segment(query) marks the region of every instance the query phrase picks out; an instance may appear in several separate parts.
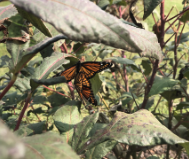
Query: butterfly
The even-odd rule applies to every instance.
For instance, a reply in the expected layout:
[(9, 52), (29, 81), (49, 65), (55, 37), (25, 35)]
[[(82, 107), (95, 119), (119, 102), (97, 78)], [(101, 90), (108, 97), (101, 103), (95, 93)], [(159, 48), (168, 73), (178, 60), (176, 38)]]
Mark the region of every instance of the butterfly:
[(74, 84), (77, 91), (82, 100), (83, 100), (83, 97), (89, 101), (91, 103), (96, 106), (97, 104), (97, 100), (95, 98), (92, 90), (90, 81), (88, 80), (85, 73), (84, 72), (80, 72), (76, 75), (75, 79)]
[(81, 63), (79, 60), (76, 64), (65, 70), (59, 73), (52, 77), (62, 76), (66, 76), (65, 77), (67, 81), (68, 82), (75, 78), (75, 77), (79, 72), (83, 72), (84, 73), (86, 78), (89, 79), (95, 76), (96, 73), (103, 71), (103, 70), (111, 67), (112, 65), (112, 63), (108, 62), (85, 62)]

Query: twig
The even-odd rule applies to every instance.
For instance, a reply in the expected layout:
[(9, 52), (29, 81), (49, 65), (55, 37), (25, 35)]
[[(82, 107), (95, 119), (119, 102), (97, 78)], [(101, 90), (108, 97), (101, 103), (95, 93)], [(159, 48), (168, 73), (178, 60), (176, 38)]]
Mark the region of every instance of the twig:
[(172, 11), (174, 7), (173, 5), (165, 19), (165, 22)]
[(134, 101), (139, 111), (139, 107), (134, 97), (132, 92), (130, 91)]
[(45, 87), (45, 88), (57, 93), (58, 94), (59, 94), (66, 97), (71, 98), (71, 97), (63, 94), (52, 89), (44, 85), (42, 86)]
[[(38, 115), (39, 114), (34, 113), (38, 119), (39, 121), (40, 123), (41, 121), (41, 120)], [(34, 111), (35, 110), (32, 104), (31, 107)], [(29, 103), (31, 104), (33, 100)]]
[(21, 112), (18, 120), (15, 128), (14, 131), (18, 130), (21, 122), (24, 114), (29, 105), (28, 103), (29, 103), (32, 95), (31, 91), (28, 95), (28, 98), (27, 96), (25, 104)]
[(174, 34), (172, 34), (170, 38), (164, 43), (164, 47), (168, 41), (169, 43), (169, 41), (175, 34), (177, 32), (174, 32)]
[[(125, 84), (125, 88), (126, 92), (129, 92), (128, 77), (127, 75), (126, 64), (123, 64), (123, 79)], [(125, 54), (124, 56), (124, 51), (122, 51), (122, 58), (126, 58)]]
[(74, 91), (73, 86), (71, 81), (67, 83), (67, 85), (69, 89), (71, 94), (72, 100), (74, 100), (75, 96), (74, 95)]
[(179, 39), (177, 43), (177, 45), (179, 45), (183, 31), (184, 28), (186, 23), (184, 23), (184, 24), (181, 31)]
[(98, 94), (103, 102), (107, 109), (108, 111), (109, 109), (109, 107), (105, 100), (103, 99), (101, 94), (100, 93), (99, 91)]
[(12, 86), (16, 80), (17, 76), (13, 75), (12, 79), (10, 81), (3, 91), (0, 95), (0, 101), (4, 96), (9, 90)]
[(179, 16), (188, 10), (189, 10), (189, 7), (187, 8), (183, 11), (179, 13), (171, 18), (165, 21), (167, 22), (173, 19), (178, 16)]

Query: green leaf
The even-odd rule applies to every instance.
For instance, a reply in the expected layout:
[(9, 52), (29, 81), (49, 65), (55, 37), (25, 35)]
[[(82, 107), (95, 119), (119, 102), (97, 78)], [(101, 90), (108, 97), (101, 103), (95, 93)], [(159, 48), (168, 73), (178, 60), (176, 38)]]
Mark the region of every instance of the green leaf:
[[(11, 38), (19, 38), (19, 41), (24, 42), (28, 41), (30, 39), (29, 34), (28, 34), (24, 31), (27, 31), (27, 26), (25, 24), (25, 20), (20, 14), (16, 14), (16, 15), (11, 17), (8, 22), (11, 22), (9, 26), (8, 27), (8, 37)], [(26, 36), (25, 38), (23, 37)]]
[(186, 68), (183, 73), (186, 78), (187, 76), (188, 81), (189, 79), (189, 68)]
[(62, 76), (60, 77), (53, 78), (47, 79), (40, 79), (42, 80), (32, 79), (30, 80), (30, 84), (33, 90), (34, 89), (36, 88), (40, 85), (46, 85), (47, 86), (56, 84), (61, 83), (66, 83), (67, 81), (64, 76)]
[(83, 53), (86, 47), (85, 48), (84, 44), (80, 43), (78, 43), (74, 45), (73, 50), (74, 53), (79, 54)]
[(31, 81), (30, 79), (30, 84), (32, 88), (32, 90), (35, 90), (39, 85), (43, 84), (47, 85), (51, 85), (53, 84), (66, 82), (66, 81), (65, 77), (60, 77), (48, 79), (46, 79), (51, 72), (55, 69), (62, 65), (62, 64), (70, 62), (67, 60), (65, 60), (66, 54), (58, 53), (57, 53), (50, 57), (46, 57), (43, 61), (42, 64), (35, 69), (35, 73), (33, 75)]
[[(34, 0), (30, 1), (20, 0), (11, 0), (12, 3), (21, 8), (31, 13), (49, 23), (53, 25), (57, 30), (67, 36), (70, 40), (77, 41), (86, 42), (91, 43), (89, 42), (101, 43), (132, 52), (136, 52), (141, 54), (143, 56), (153, 57), (161, 60), (163, 56), (162, 55), (161, 49), (157, 39), (156, 35), (148, 31), (136, 28), (129, 25), (123, 24), (120, 20), (109, 14), (103, 11), (97, 6), (93, 3), (87, 0), (77, 0), (79, 1), (71, 0), (67, 1), (63, 0), (55, 1), (42, 1)], [(80, 4), (83, 4), (83, 7), (80, 7)], [(46, 8), (51, 8), (50, 10), (46, 10)]]
[(10, 130), (0, 121), (0, 141), (1, 145), (0, 143), (1, 158), (4, 159), (13, 159), (24, 158), (25, 153), (25, 149), (24, 145), (17, 136), (16, 137), (14, 133)]
[(74, 127), (74, 132), (72, 142), (72, 148), (77, 152), (79, 152), (80, 147), (85, 143), (92, 128), (97, 121), (99, 116), (99, 112), (97, 112), (93, 114), (84, 118), (81, 122)]
[(1, 55), (0, 62), (0, 67), (2, 68), (10, 66), (9, 65), (10, 58), (6, 55), (2, 56)]
[(102, 83), (97, 73), (91, 80), (90, 78), (90, 81), (92, 86), (93, 94), (95, 95), (99, 90), (102, 84)]
[(189, 142), (185, 143), (178, 144), (185, 148), (186, 151), (188, 156), (189, 156)]
[(174, 134), (164, 126), (148, 111), (143, 109), (139, 111), (132, 114), (128, 114), (121, 112), (117, 112), (112, 120), (107, 127), (98, 131), (97, 132), (97, 133), (88, 140), (81, 149), (80, 151), (82, 151), (85, 149), (89, 149), (105, 141), (110, 140), (114, 140), (119, 142), (122, 143), (130, 145), (149, 146), (160, 144), (169, 144), (173, 145), (175, 144), (189, 142), (179, 137)]
[[(49, 96), (48, 97), (48, 103), (49, 101), (52, 107), (62, 106), (63, 105), (70, 100), (71, 99), (69, 99), (66, 97), (61, 95), (54, 92), (54, 93)], [(63, 94), (65, 93), (65, 91), (64, 93), (60, 87), (59, 87), (55, 90)], [(57, 100), (54, 100), (55, 99)]]
[(15, 66), (18, 65), (19, 62), (24, 55), (25, 53), (25, 48), (26, 50), (29, 46), (29, 41), (25, 43), (22, 42), (17, 40), (7, 40), (6, 43), (7, 50), (10, 54), (11, 55), (11, 59), (9, 64), (9, 68), (11, 72), (16, 73), (15, 70), (16, 70)]
[(171, 79), (166, 77), (156, 76), (160, 78), (157, 78), (155, 79), (151, 89), (148, 95), (149, 97), (157, 94), (163, 93), (164, 91), (168, 91), (173, 89), (173, 85), (174, 87), (175, 85), (180, 83), (180, 81), (178, 80)]
[(184, 12), (185, 13), (181, 16), (180, 21), (186, 23), (188, 20), (189, 22), (189, 11), (187, 10), (188, 11)]
[(100, 0), (98, 4), (99, 7), (103, 9), (104, 9), (109, 5), (116, 4), (121, 2), (124, 0)]
[(43, 133), (43, 132), (46, 128), (46, 123), (44, 122), (38, 122), (40, 123), (36, 123), (25, 125), (20, 126), (20, 127), (15, 133), (20, 136), (24, 137), (29, 136), (36, 134), (40, 134)]
[(72, 140), (73, 130), (74, 126), (82, 120), (81, 116), (78, 110), (78, 107), (80, 107), (81, 103), (77, 101), (69, 101), (57, 110), (53, 117), (55, 126), (56, 126), (59, 131), (62, 135), (65, 140), (65, 141), (70, 142)]
[(180, 103), (176, 106), (176, 110), (179, 110), (185, 108), (189, 108), (189, 102), (182, 102)]
[[(49, 45), (54, 42), (60, 40), (58, 39), (62, 39), (67, 38), (63, 35), (60, 35), (56, 36), (52, 38), (48, 38), (41, 42), (35, 45), (30, 47), (26, 50), (25, 49), (24, 53), (20, 53), (23, 55), (21, 56), (22, 55), (18, 56), (21, 57), (17, 62), (16, 60), (16, 64), (13, 66), (15, 66), (14, 73), (20, 72), (21, 69), (25, 66), (27, 62), (31, 60), (38, 52), (42, 50)], [(21, 48), (17, 45), (14, 47), (19, 47), (20, 52), (21, 50)], [(17, 52), (15, 49), (14, 53)]]
[(180, 44), (181, 43), (189, 41), (189, 37), (187, 36), (189, 36), (189, 32), (185, 32), (187, 33), (182, 33), (181, 38), (180, 37), (180, 35), (176, 38), (180, 39)]
[(104, 59), (107, 60), (111, 60), (115, 62), (116, 63), (127, 64), (125, 65), (132, 66), (135, 70), (139, 70), (138, 66), (135, 64), (135, 62), (126, 58), (118, 57), (112, 57)]
[[(189, 123), (184, 121), (189, 121), (189, 117), (188, 117), (187, 113), (180, 113), (180, 111), (174, 111), (174, 113), (173, 113), (175, 118), (176, 118), (178, 122), (181, 121), (182, 121), (181, 124), (187, 128), (189, 128)], [(184, 120), (183, 121), (183, 116), (185, 116)]]
[(110, 140), (106, 141), (89, 150), (85, 153), (86, 157), (86, 159), (99, 159), (103, 157), (114, 148), (117, 143), (118, 142), (113, 140)]
[(23, 99), (24, 99), (22, 95), (20, 94), (17, 93), (19, 92), (9, 92), (11, 93), (7, 93), (2, 99), (5, 103), (4, 106), (15, 105), (21, 101)]
[(0, 20), (2, 20), (6, 18), (10, 18), (12, 16), (16, 15), (18, 13), (16, 9), (13, 4), (3, 7), (0, 7)]
[[(47, 111), (44, 110), (40, 107), (33, 110), (29, 110), (27, 113), (27, 116), (30, 116), (31, 113), (36, 114), (43, 114)], [(33, 104), (33, 103), (32, 102), (32, 104)]]
[(39, 56), (34, 58), (28, 62), (28, 66), (34, 67), (34, 65), (40, 65), (42, 63), (43, 59), (41, 56)]
[(95, 123), (89, 134), (89, 137), (91, 137), (99, 130), (107, 126), (107, 124), (103, 123)]
[(31, 89), (30, 84), (30, 79), (26, 77), (24, 78), (17, 77), (17, 78), (13, 86), (17, 88), (15, 89), (17, 89), (24, 93), (29, 91)]
[(27, 137), (23, 138), (26, 148), (26, 153), (27, 159), (39, 159), (43, 158), (48, 159), (79, 159), (79, 155), (78, 157), (74, 151), (73, 151), (69, 145), (65, 143), (60, 135), (53, 133), (49, 132), (44, 134), (36, 135), (29, 137)]
[(43, 104), (47, 102), (47, 97), (45, 96), (39, 95), (35, 95), (34, 93), (34, 97), (31, 99), (33, 100), (32, 102), (33, 106), (35, 104)]
[(145, 75), (149, 75), (150, 74), (152, 70), (151, 65), (149, 60), (142, 60), (142, 63), (141, 64), (145, 70), (144, 73)]
[(36, 28), (37, 28), (45, 35), (49, 37), (52, 37), (51, 33), (49, 31), (45, 25), (44, 24), (42, 20), (30, 13), (25, 11), (25, 10), (22, 9), (18, 7), (17, 8), (18, 11), (22, 16), (23, 17), (33, 24)]
[(143, 20), (145, 20), (153, 11), (162, 1), (163, 0), (143, 0), (144, 4), (144, 11)]

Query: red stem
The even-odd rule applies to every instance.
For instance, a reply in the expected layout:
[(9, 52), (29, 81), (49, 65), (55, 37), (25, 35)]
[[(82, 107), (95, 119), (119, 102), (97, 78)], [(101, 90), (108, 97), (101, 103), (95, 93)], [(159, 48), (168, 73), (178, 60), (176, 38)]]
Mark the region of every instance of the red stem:
[(119, 17), (121, 20), (122, 16), (122, 10), (120, 5), (119, 7)]
[(75, 98), (74, 93), (73, 85), (71, 81), (67, 83), (69, 89), (71, 94), (72, 100)]
[(184, 13), (188, 10), (189, 10), (189, 7), (187, 8), (183, 11), (178, 14), (167, 20), (165, 21), (167, 22), (173, 19), (178, 16), (179, 16)]
[(0, 95), (0, 101), (4, 96), (9, 90), (12, 86), (16, 80), (16, 76), (13, 76), (11, 80), (8, 85), (7, 85), (3, 91)]
[(50, 90), (51, 91), (56, 92), (56, 93), (69, 98), (72, 98), (68, 96), (59, 92), (55, 91), (52, 89), (44, 85), (42, 86), (45, 87), (45, 88)]
[(15, 128), (14, 131), (18, 130), (23, 117), (25, 112), (29, 105), (28, 104), (30, 101), (32, 95), (33, 94), (29, 93), (24, 106), (21, 112), (18, 120)]
[[(154, 64), (153, 65), (153, 70), (152, 75), (148, 84), (145, 91), (144, 99), (142, 104), (141, 109), (145, 109), (148, 99), (149, 98), (148, 95), (150, 91), (154, 81), (156, 74), (158, 68), (159, 60), (156, 60)], [(160, 42), (161, 49), (163, 49), (164, 45), (164, 38), (165, 30), (164, 32), (165, 23), (164, 8), (164, 1), (166, 0), (162, 0), (161, 5), (160, 11), (161, 17), (161, 30), (160, 39), (157, 40)]]

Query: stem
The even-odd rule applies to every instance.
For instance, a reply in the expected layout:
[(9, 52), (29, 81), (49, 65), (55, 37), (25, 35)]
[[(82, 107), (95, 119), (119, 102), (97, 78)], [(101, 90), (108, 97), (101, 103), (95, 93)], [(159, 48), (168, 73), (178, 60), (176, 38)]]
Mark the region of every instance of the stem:
[(160, 40), (159, 38), (161, 49), (163, 49), (164, 43), (164, 35), (166, 31), (164, 31), (165, 27), (165, 23), (164, 10), (164, 0), (161, 2), (160, 15), (161, 13), (161, 31)]
[(172, 125), (173, 111), (173, 101), (171, 100), (169, 101), (168, 101), (169, 115), (168, 128), (169, 129), (171, 130), (172, 129)]
[(44, 85), (42, 86), (45, 87), (45, 88), (50, 90), (56, 93), (66, 97), (71, 98), (71, 97), (61, 93), (54, 90)]
[(12, 86), (16, 80), (17, 76), (13, 75), (12, 79), (11, 80), (8, 84), (0, 95), (0, 101), (4, 96), (9, 90)]
[(103, 99), (101, 94), (100, 93), (99, 91), (98, 94), (102, 100), (108, 111), (109, 109), (109, 107), (105, 100)]
[(168, 29), (179, 19), (182, 15), (182, 14), (178, 16), (177, 19), (175, 19), (165, 31), (166, 33)]
[(180, 21), (179, 23), (176, 34), (175, 35), (175, 42), (174, 40), (175, 44), (174, 51), (174, 56), (175, 64), (173, 68), (173, 79), (175, 79), (177, 70), (178, 63), (177, 54), (177, 50), (178, 44), (177, 39), (178, 31), (180, 27)]
[(156, 106), (153, 111), (155, 113), (156, 110), (161, 100), (162, 96), (160, 96), (160, 97), (156, 105)]
[(189, 113), (189, 112), (185, 114), (182, 118), (171, 130), (172, 131), (176, 130), (182, 123), (185, 119), (186, 118), (188, 117)]
[(72, 100), (74, 100), (75, 96), (74, 95), (74, 91), (72, 82), (71, 81), (67, 83), (67, 85), (69, 89), (71, 94)]
[(125, 88), (124, 89), (120, 83), (118, 83), (117, 76), (116, 77), (115, 72), (112, 72), (112, 75), (114, 79), (116, 84), (122, 89), (123, 89), (124, 93), (126, 91)]
[(147, 103), (149, 97), (148, 96), (149, 91), (150, 92), (153, 82), (155, 78), (155, 77), (158, 67), (159, 60), (156, 60), (154, 64), (153, 71), (152, 75), (148, 84), (146, 88), (145, 93), (144, 99), (142, 104), (141, 109), (145, 109), (145, 107)]
[[(123, 64), (123, 77), (124, 75), (123, 79), (125, 84), (125, 88), (126, 92), (129, 92), (128, 77), (127, 75), (126, 64)], [(125, 54), (124, 56), (124, 51), (122, 51), (122, 58), (126, 58)]]
[(170, 145), (167, 145), (166, 158), (167, 159), (171, 159), (169, 157)]
[(172, 11), (174, 7), (173, 5), (165, 19), (166, 21), (168, 17)]
[(15, 128), (14, 131), (18, 130), (21, 122), (24, 114), (29, 105), (28, 104), (30, 101), (32, 95), (31, 91), (28, 95), (28, 98), (27, 96), (25, 104), (21, 112), (18, 120)]
[[(37, 113), (34, 113), (38, 119), (39, 122), (41, 122), (41, 120)], [(35, 110), (33, 106), (34, 105), (31, 106), (32, 110)], [(31, 102), (30, 103), (31, 105)]]
[[(147, 103), (149, 96), (148, 98), (148, 93), (150, 92), (153, 82), (155, 78), (156, 73), (158, 68), (159, 60), (156, 60), (154, 64), (153, 65), (153, 70), (152, 75), (148, 84), (145, 91), (144, 99), (142, 104), (141, 109), (145, 109), (145, 107)], [(165, 23), (164, 8), (164, 1), (166, 0), (162, 0), (161, 5), (160, 11), (161, 17), (161, 30), (160, 39), (157, 40), (160, 42), (161, 49), (163, 49), (164, 45), (164, 36), (165, 32), (164, 31)]]
[(67, 42), (64, 42), (60, 47), (61, 51), (64, 52), (68, 53), (68, 50), (66, 44), (65, 43)]
[(165, 21), (167, 22), (173, 19), (178, 16), (179, 16), (184, 13), (188, 10), (189, 10), (189, 7), (187, 8), (183, 11), (178, 14), (167, 20)]
[[(186, 23), (184, 23), (183, 27), (182, 27), (179, 39), (177, 43), (177, 45), (179, 45), (183, 31), (184, 28)], [(180, 24), (180, 23), (179, 22), (179, 24)]]
[(119, 6), (119, 16), (120, 20), (122, 17), (122, 13), (121, 6)]
[(166, 45), (166, 43), (170, 41), (170, 40), (176, 33), (175, 31), (174, 34), (172, 34), (170, 38), (163, 44)]

